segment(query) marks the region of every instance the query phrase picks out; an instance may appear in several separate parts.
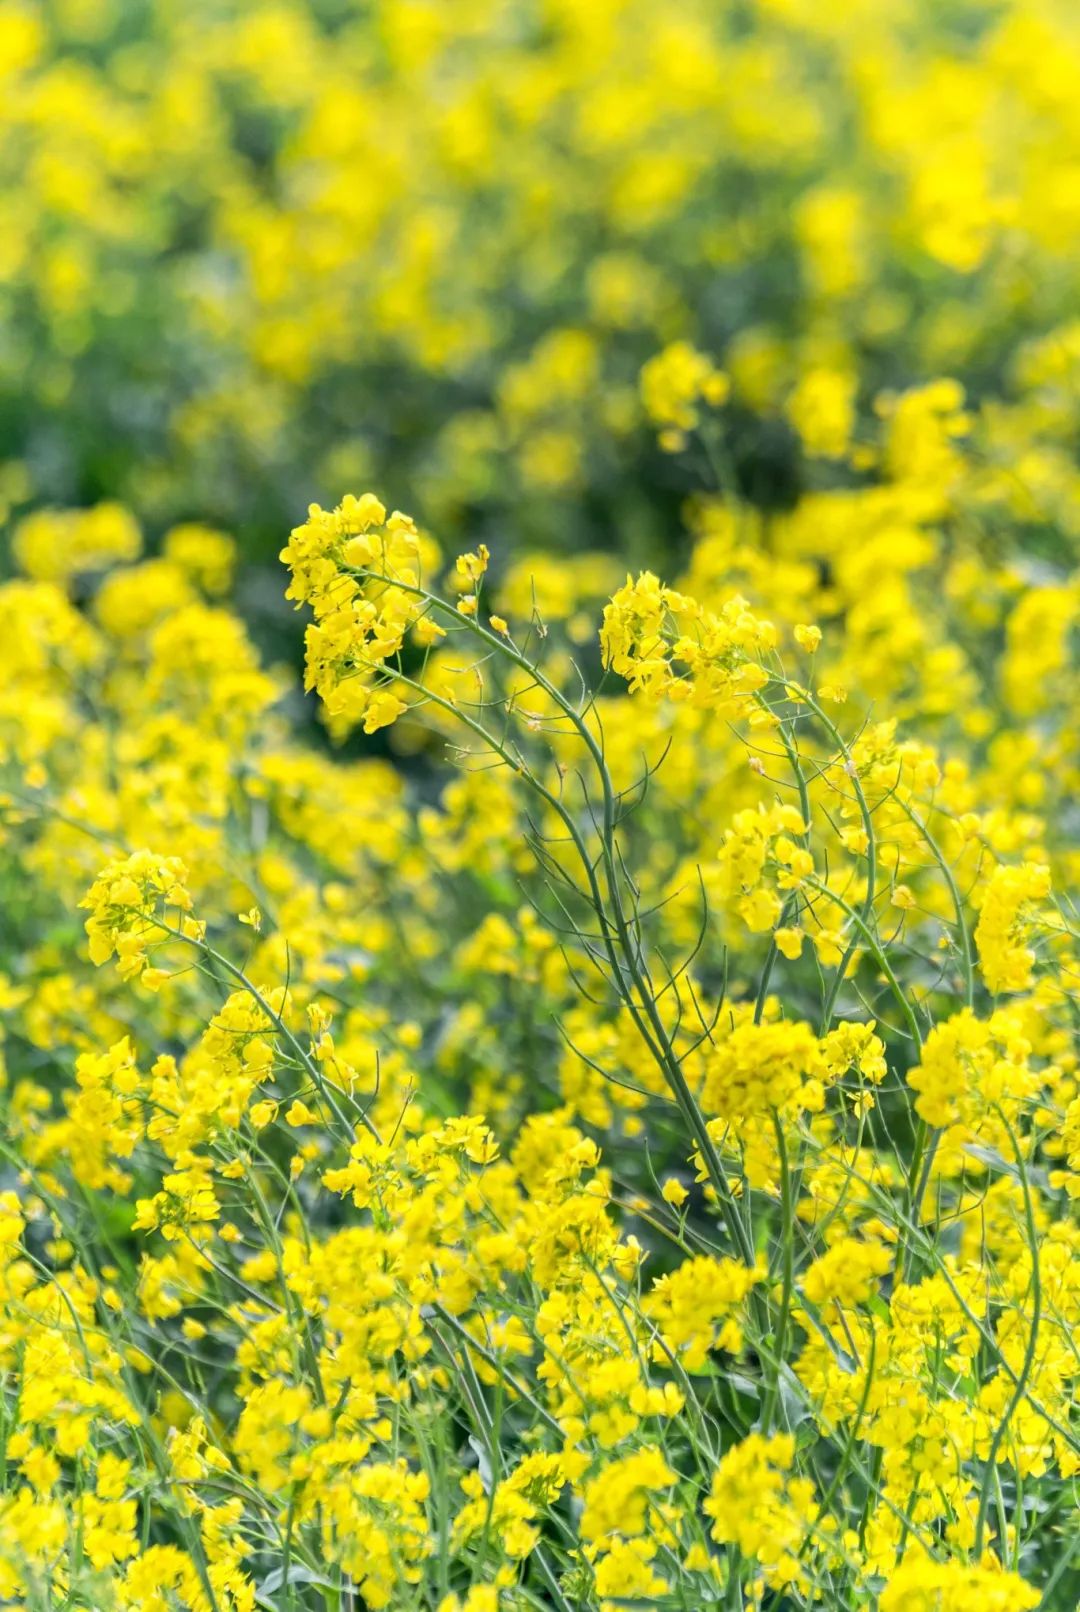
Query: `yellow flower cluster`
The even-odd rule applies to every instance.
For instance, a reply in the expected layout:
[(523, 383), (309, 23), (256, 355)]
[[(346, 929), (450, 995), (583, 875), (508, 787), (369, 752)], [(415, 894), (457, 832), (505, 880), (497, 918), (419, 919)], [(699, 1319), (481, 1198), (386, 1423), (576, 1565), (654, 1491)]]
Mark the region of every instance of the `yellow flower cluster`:
[(974, 1605), (987, 1608), (989, 1612), (1021, 1612), (1038, 1605), (1038, 1591), (1023, 1582), (1017, 1574), (985, 1568), (938, 1562), (920, 1556), (905, 1559), (896, 1570), (881, 1597), (881, 1612), (961, 1612)]
[[(281, 557), (294, 574), (287, 596), (312, 607), (315, 619), (306, 632), (307, 688), (318, 691), (331, 721), (341, 732), (362, 719), (367, 734), (394, 721), (406, 705), (376, 681), (401, 649), (407, 632), (420, 616), (423, 606), (415, 590), (420, 581), (421, 543), (413, 521), (397, 512), (388, 518), (385, 507), (370, 494), (359, 500), (350, 496), (331, 514), (312, 505), (307, 522), (293, 531)], [(373, 587), (364, 588), (353, 572), (372, 568), (381, 580)]]
[[(227, 0), (0, 0), (0, 518), (10, 530), (0, 597), (0, 1603), (32, 1612), (503, 1612), (744, 1607), (766, 1612), (1074, 1612), (1080, 1592), (1080, 1063), (1077, 1036), (1080, 757), (1080, 301), (1077, 296), (1080, 32), (1071, 0), (682, 0), (276, 0), (240, 7)], [(363, 484), (392, 487), (423, 520), (391, 510)]]
[(106, 570), (113, 564), (137, 559), (142, 552), (142, 533), (128, 510), (119, 504), (101, 504), (84, 511), (40, 510), (20, 521), (13, 535), (12, 549), (20, 568), (29, 576), (42, 581), (61, 581), (84, 572)]
[(641, 372), (640, 384), (642, 399), (650, 419), (660, 430), (660, 444), (668, 452), (679, 452), (686, 444), (687, 434), (699, 426), (700, 414), (697, 406), (700, 401), (716, 406), (725, 402), (730, 390), (728, 378), (703, 354), (695, 350), (689, 342), (681, 341), (672, 344), (646, 363)]
[(789, 1478), (796, 1445), (791, 1434), (776, 1434), (769, 1438), (753, 1433), (727, 1452), (718, 1463), (703, 1510), (713, 1519), (711, 1534), (721, 1544), (733, 1545), (758, 1563), (765, 1583), (774, 1589), (801, 1584), (805, 1571), (798, 1558), (815, 1522), (814, 1485), (808, 1478)]
[(1022, 991), (1031, 987), (1034, 952), (1023, 943), (1030, 926), (1025, 920), (1035, 903), (1045, 902), (1051, 893), (1050, 869), (1044, 865), (1026, 862), (1018, 867), (997, 868), (987, 885), (975, 933), (981, 968), (989, 990), (994, 993)]
[(173, 931), (181, 938), (201, 938), (200, 924), (189, 916), (193, 902), (185, 884), (187, 869), (178, 857), (159, 858), (144, 850), (125, 858), (112, 861), (103, 869), (80, 904), (91, 911), (85, 923), (91, 961), (99, 965), (116, 955), (121, 978), (139, 978), (145, 987), (156, 990), (165, 977), (165, 971), (150, 966), (146, 946)]
[(718, 613), (704, 609), (696, 601), (661, 584), (652, 573), (645, 572), (619, 589), (605, 608), (600, 638), (605, 664), (626, 680), (632, 692), (643, 692), (653, 698), (667, 697), (716, 711), (739, 711), (769, 679), (758, 658), (775, 640), (771, 624), (754, 616), (744, 599), (737, 596), (726, 601)]

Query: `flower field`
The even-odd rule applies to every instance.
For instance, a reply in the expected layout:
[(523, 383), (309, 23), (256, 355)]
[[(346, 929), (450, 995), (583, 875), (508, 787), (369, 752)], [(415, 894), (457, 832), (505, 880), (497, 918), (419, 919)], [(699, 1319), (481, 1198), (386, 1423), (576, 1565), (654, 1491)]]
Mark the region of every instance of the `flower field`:
[(0, 1438), (0, 1607), (37, 1612), (1074, 1612), (1080, 1602), (1080, 908), (1080, 16), (1061, 0), (389, 0), (0, 0)]

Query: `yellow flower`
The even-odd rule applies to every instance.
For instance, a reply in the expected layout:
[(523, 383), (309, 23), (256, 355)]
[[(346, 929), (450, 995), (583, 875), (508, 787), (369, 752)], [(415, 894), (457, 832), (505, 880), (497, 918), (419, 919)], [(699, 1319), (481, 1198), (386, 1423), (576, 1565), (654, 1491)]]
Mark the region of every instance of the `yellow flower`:
[(1023, 943), (1035, 920), (1037, 903), (1045, 902), (1050, 894), (1050, 869), (1044, 865), (1026, 862), (1019, 866), (1000, 866), (994, 869), (984, 895), (975, 934), (980, 966), (988, 987), (994, 993), (1023, 991), (1031, 985), (1035, 953)]

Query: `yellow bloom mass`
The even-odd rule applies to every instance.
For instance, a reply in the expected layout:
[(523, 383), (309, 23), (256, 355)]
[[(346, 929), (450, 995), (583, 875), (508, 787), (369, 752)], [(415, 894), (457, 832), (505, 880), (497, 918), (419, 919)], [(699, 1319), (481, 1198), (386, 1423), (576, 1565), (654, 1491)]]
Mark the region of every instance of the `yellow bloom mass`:
[(610, 1612), (740, 1607), (765, 1612), (1076, 1612), (1080, 1337), (1079, 837), (1080, 27), (1070, 0), (758, 0), (322, 0), (0, 1), (0, 1102), (0, 1606), (126, 1612)]

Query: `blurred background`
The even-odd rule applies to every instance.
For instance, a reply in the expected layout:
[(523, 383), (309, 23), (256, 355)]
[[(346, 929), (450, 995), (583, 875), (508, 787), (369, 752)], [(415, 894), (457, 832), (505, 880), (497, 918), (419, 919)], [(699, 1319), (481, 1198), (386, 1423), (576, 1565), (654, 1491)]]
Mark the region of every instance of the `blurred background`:
[[(731, 377), (721, 442), (728, 494), (770, 516), (811, 490), (852, 484), (873, 473), (872, 429), (884, 395), (944, 375), (958, 380), (978, 420), (976, 453), (1008, 466), (1019, 491), (1007, 518), (1034, 555), (1069, 563), (1080, 529), (1075, 460), (1080, 339), (1080, 10), (1064, 0), (623, 0), (5, 0), (0, 6), (0, 492), (8, 570), (27, 515), (120, 503), (95, 517), (153, 553), (178, 522), (224, 530), (240, 544), (239, 606), (267, 651), (296, 657), (301, 647), (275, 556), (307, 505), (370, 487), (438, 533), (450, 550), (484, 541), (501, 557), (600, 550), (672, 571), (685, 541), (679, 510), (702, 479), (694, 442), (664, 453), (641, 400), (641, 366), (672, 342), (692, 341)], [(56, 521), (22, 546), (22, 568), (45, 575), (66, 543), (94, 543)]]

